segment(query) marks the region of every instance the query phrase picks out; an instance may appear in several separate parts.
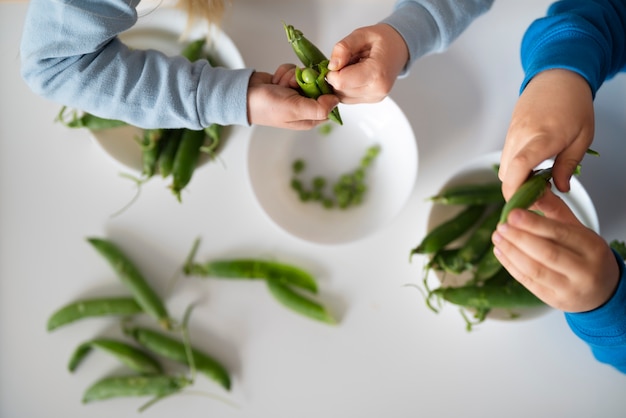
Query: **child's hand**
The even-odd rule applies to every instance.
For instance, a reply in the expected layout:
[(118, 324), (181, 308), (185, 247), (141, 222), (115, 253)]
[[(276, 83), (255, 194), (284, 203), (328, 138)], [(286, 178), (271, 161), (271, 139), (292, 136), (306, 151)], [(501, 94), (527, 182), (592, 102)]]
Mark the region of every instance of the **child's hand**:
[(554, 183), (558, 190), (565, 192), (569, 190), (569, 180), (576, 167), (584, 156), (593, 139), (594, 129), (594, 114), (592, 92), (586, 80), (576, 73), (567, 70), (555, 69), (539, 73), (529, 82), (519, 98), (514, 110), (502, 153), (499, 177), (503, 183), (503, 193), (507, 201), (527, 178), (531, 171), (542, 161), (556, 156), (553, 171)]
[[(261, 72), (254, 72), (250, 78), (247, 102), (249, 123), (255, 125), (260, 125), (299, 130), (310, 129), (326, 121), (331, 110), (338, 105), (339, 99), (333, 95), (322, 95), (316, 100), (304, 97), (296, 90), (288, 86), (274, 83), (272, 74)], [(277, 79), (281, 78), (280, 74)]]
[(542, 212), (545, 217), (527, 210), (517, 209), (509, 214), (507, 224), (499, 225), (492, 237), (495, 247), (495, 255), (504, 267), (522, 284), (543, 301), (554, 308), (568, 312), (580, 312), (592, 310), (602, 305), (609, 299), (616, 288), (619, 278), (619, 269), (615, 257), (607, 243), (597, 234), (580, 223), (565, 203), (557, 196), (548, 190), (542, 199), (536, 202), (534, 208)]
[(387, 24), (377, 24), (372, 26), (364, 27), (357, 29), (336, 44), (333, 49), (328, 67), (331, 71), (326, 77), (343, 103), (371, 103), (381, 101), (390, 91), (397, 77), (408, 61), (409, 53), (405, 41), (397, 31)]

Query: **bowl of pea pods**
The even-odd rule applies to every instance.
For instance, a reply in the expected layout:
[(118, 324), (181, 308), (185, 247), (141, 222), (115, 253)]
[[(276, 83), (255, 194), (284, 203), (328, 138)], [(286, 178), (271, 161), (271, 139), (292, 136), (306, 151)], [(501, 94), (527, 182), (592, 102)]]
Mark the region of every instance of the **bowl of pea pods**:
[(332, 120), (308, 131), (292, 131), (259, 126), (254, 128), (248, 144), (248, 179), (254, 196), (260, 208), (274, 225), (294, 238), (321, 245), (339, 245), (351, 243), (370, 236), (391, 222), (406, 204), (414, 188), (418, 165), (418, 149), (412, 128), (402, 109), (388, 96), (382, 102), (371, 104), (339, 105), (342, 119), (341, 125)]
[[(428, 198), (432, 204), (427, 223), (426, 233), (411, 250), (411, 258), (422, 257), (426, 272), (422, 282), (427, 307), (437, 313), (447, 305), (459, 307), (468, 330), (488, 319), (514, 320), (535, 318), (549, 312), (549, 308), (518, 282), (503, 268), (493, 254), (492, 233), (513, 206), (529, 208), (533, 201), (541, 195), (530, 189), (541, 190), (551, 181), (552, 159), (542, 162), (527, 181), (526, 189), (505, 202), (501, 192), (501, 183), (497, 175), (501, 154), (501, 150), (482, 155), (470, 161), (446, 179), (438, 192)], [(590, 229), (599, 232), (599, 221), (592, 201), (577, 177), (573, 176), (570, 182), (571, 190), (567, 193), (562, 193), (552, 186), (552, 191), (564, 200), (579, 220)]]
[[(180, 192), (188, 185), (195, 169), (212, 161), (217, 161), (218, 154), (222, 151), (231, 132), (232, 127), (213, 124), (201, 130), (192, 130), (184, 128), (164, 128), (142, 129), (121, 121), (102, 118), (77, 109), (62, 108), (57, 119), (69, 128), (81, 128), (87, 130), (100, 150), (122, 170), (140, 181), (145, 181), (156, 175), (171, 182), (170, 188), (180, 200)], [(135, 26), (120, 35), (120, 40), (131, 48), (144, 50), (153, 49), (171, 57), (181, 55), (191, 61), (206, 60), (213, 66), (219, 66), (234, 69), (244, 67), (244, 62), (238, 49), (228, 35), (217, 26), (199, 23), (187, 29), (187, 16), (182, 10), (164, 7), (155, 10), (146, 16), (142, 17)]]

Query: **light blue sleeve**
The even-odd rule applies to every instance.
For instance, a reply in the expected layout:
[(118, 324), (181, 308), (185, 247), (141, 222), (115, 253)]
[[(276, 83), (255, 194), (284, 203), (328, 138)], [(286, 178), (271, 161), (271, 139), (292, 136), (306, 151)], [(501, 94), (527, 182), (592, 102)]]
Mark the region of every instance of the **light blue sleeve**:
[(204, 60), (192, 63), (182, 57), (169, 57), (157, 51), (131, 50), (118, 39), (117, 35), (133, 26), (137, 21), (136, 6), (140, 0), (31, 0), (25, 22), (20, 52), (22, 77), (34, 92), (50, 100), (106, 118), (122, 120), (143, 128), (181, 128), (200, 129), (213, 123), (247, 125), (247, 88), (252, 69), (232, 70), (212, 67)]
[(418, 58), (430, 53), (442, 52), (479, 16), (491, 8), (494, 0), (398, 0), (391, 15), (384, 19), (381, 23), (387, 23), (399, 32), (407, 44), (409, 51), (409, 60), (404, 70), (404, 75)]
[(565, 313), (565, 317), (569, 326), (576, 335), (590, 346), (593, 354), (598, 361), (611, 365), (621, 372), (626, 374), (626, 268), (623, 261), (619, 255), (615, 253), (620, 270), (620, 280), (617, 288), (610, 300), (600, 307), (592, 311), (580, 313)]

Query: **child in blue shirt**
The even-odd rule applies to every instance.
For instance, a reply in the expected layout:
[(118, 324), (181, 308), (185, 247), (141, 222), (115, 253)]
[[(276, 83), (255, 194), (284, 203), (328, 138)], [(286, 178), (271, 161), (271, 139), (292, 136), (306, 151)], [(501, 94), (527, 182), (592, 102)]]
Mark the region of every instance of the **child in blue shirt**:
[[(329, 112), (341, 100), (346, 103), (381, 100), (389, 91), (398, 75), (405, 73), (412, 62), (426, 53), (441, 51), (479, 15), (489, 8), (494, 0), (398, 0), (392, 14), (382, 22), (349, 35), (333, 52), (331, 63), (333, 71), (328, 80), (336, 87), (337, 95), (324, 95), (315, 100), (302, 97), (294, 88), (293, 65), (283, 65), (273, 74), (251, 69), (212, 68), (205, 60), (191, 63), (181, 57), (168, 57), (155, 51), (130, 50), (116, 36), (133, 26), (138, 20), (137, 8), (140, 0), (31, 0), (24, 28), (21, 48), (22, 76), (33, 91), (51, 100), (107, 118), (122, 120), (142, 128), (181, 128), (200, 129), (215, 123), (226, 125), (263, 125), (294, 129), (309, 129), (326, 120)], [(217, 14), (224, 6), (223, 0), (179, 0), (179, 6), (209, 21), (219, 21)], [(385, 51), (383, 55), (370, 54), (371, 51)]]
[[(513, 112), (502, 155), (499, 176), (503, 183), (503, 194), (508, 200), (536, 165), (549, 158), (555, 158), (553, 173), (555, 187), (561, 191), (568, 192), (570, 177), (592, 143), (594, 131), (594, 117), (593, 100), (602, 83), (626, 68), (626, 0), (563, 0), (551, 4), (546, 17), (534, 21), (524, 36), (521, 52), (525, 75), (520, 96)], [(597, 234), (580, 223), (561, 199), (549, 191), (535, 206), (544, 216), (522, 210), (511, 211), (506, 224), (499, 226), (493, 236), (496, 257), (512, 275), (547, 304), (565, 312), (566, 320), (575, 334), (588, 344), (597, 359), (626, 374), (626, 269), (623, 259)]]

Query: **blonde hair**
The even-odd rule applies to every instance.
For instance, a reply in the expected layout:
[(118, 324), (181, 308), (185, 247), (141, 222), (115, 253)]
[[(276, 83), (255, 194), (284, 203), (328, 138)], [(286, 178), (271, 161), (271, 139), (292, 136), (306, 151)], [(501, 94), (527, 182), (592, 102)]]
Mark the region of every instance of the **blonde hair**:
[(176, 7), (180, 8), (186, 12), (188, 16), (187, 29), (189, 29), (192, 25), (198, 21), (204, 21), (210, 24), (219, 25), (223, 16), (225, 7), (225, 0), (178, 0)]

